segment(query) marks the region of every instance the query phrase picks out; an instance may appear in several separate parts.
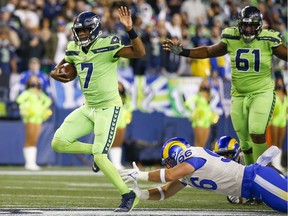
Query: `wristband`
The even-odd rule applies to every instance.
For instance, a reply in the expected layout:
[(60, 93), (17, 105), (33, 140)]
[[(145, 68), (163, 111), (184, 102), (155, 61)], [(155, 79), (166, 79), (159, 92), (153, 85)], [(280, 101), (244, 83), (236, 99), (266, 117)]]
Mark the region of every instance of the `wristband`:
[(165, 195), (161, 187), (157, 187), (158, 192), (159, 190), (160, 196), (160, 200), (158, 201), (161, 201), (165, 199)]
[(165, 174), (165, 169), (160, 169), (160, 179), (162, 183), (166, 183)]
[(179, 53), (180, 56), (189, 57), (190, 53), (190, 50), (188, 49), (183, 49), (181, 53)]
[(141, 172), (141, 171), (138, 173), (137, 180), (141, 180), (148, 181), (148, 172)]
[(127, 31), (128, 34), (131, 40), (132, 40), (138, 37), (138, 36), (135, 30), (133, 28), (129, 31)]
[(143, 200), (148, 200), (150, 195), (148, 190), (141, 190), (141, 194), (139, 198)]

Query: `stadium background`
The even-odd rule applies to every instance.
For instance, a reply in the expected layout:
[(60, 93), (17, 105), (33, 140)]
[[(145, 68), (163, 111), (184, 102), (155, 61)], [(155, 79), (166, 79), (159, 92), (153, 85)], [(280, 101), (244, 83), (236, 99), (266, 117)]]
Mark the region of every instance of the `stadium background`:
[[(148, 55), (143, 60), (129, 62), (121, 60), (119, 66), (119, 79), (123, 82), (134, 105), (133, 119), (128, 128), (124, 147), (124, 164), (133, 160), (149, 164), (159, 162), (161, 145), (165, 139), (174, 136), (182, 136), (192, 143), (193, 139), (191, 124), (188, 119), (189, 114), (183, 104), (184, 100), (197, 92), (199, 84), (203, 77), (192, 76), (189, 63), (185, 71), (180, 74), (172, 67), (155, 61), (155, 47), (150, 47), (154, 40), (145, 40)], [(67, 84), (63, 84), (50, 79), (51, 85), (51, 93), (54, 99), (53, 110), (53, 115), (48, 121), (44, 123), (42, 133), (38, 145), (38, 153), (37, 162), (41, 165), (56, 165), (69, 166), (90, 165), (92, 160), (91, 156), (79, 155), (71, 155), (55, 153), (50, 146), (53, 134), (68, 113), (84, 102), (77, 80)], [(24, 142), (24, 127), (19, 115), (19, 111), (15, 101), (16, 92), (19, 88), (19, 77), (22, 71), (26, 69), (22, 62), (26, 59), (18, 54), (18, 67), (17, 74), (6, 74), (2, 71), (0, 78), (1, 105), (2, 109), (0, 124), (0, 164), (7, 165), (24, 165), (24, 159), (22, 153), (22, 146)], [(245, 4), (263, 5), (267, 9), (266, 25), (282, 32), (285, 37), (285, 42), (287, 46), (287, 1), (200, 1), (207, 12), (212, 10), (219, 5), (222, 13), (210, 16), (208, 12), (201, 26), (205, 26), (203, 38), (208, 43), (213, 41), (209, 28), (213, 27), (214, 20), (222, 20), (223, 25), (231, 26), (235, 24), (235, 16), (233, 17), (233, 6), (238, 12)], [(211, 84), (217, 81), (212, 87), (213, 98), (211, 104), (220, 117), (219, 122), (213, 126), (209, 142), (207, 147), (211, 148), (215, 139), (223, 135), (236, 136), (232, 126), (229, 113), (230, 101), (230, 84), (229, 63), (227, 59), (224, 65), (216, 65), (216, 72), (211, 80)], [(181, 6), (185, 1), (124, 1), (134, 3), (130, 5), (137, 25), (138, 18), (142, 18), (142, 25), (151, 12), (151, 16), (143, 28), (140, 24), (139, 31), (145, 36), (148, 27), (152, 26), (157, 31), (157, 21), (161, 15), (162, 7), (170, 8), (170, 12), (166, 14), (168, 24), (175, 10), (181, 10)], [(67, 1), (63, 0), (56, 1), (56, 5), (52, 5), (56, 14), (44, 12), (51, 8), (51, 1), (28, 1), (31, 6), (30, 10), (34, 11), (43, 10), (42, 18), (50, 15), (52, 19), (51, 31), (54, 23), (58, 23), (57, 16), (67, 9)], [(83, 3), (82, 8), (91, 10), (104, 13), (106, 7), (115, 7), (117, 1), (73, 1), (77, 4)], [(103, 24), (103, 34), (115, 33), (121, 37), (123, 43), (129, 43), (126, 33), (114, 22), (111, 29)], [(273, 66), (273, 72), (282, 71), (286, 84), (288, 83), (287, 64), (275, 60)], [(188, 39), (192, 40), (189, 45), (193, 47), (192, 39), (195, 34), (196, 23), (190, 23), (186, 20), (185, 26), (188, 30)], [(5, 12), (14, 13), (10, 3), (15, 1), (1, 1), (1, 13)], [(42, 64), (42, 70), (47, 73), (55, 64), (47, 64), (46, 55), (39, 56)], [(65, 16), (66, 29), (70, 28), (73, 17)], [(83, 138), (82, 141), (92, 142), (93, 136), (92, 134)], [(160, 36), (157, 45), (160, 56), (161, 55)], [(73, 14), (79, 13), (80, 5), (73, 10)], [(287, 136), (285, 137), (284, 149), (287, 153)], [(227, 18), (225, 10), (230, 10), (230, 17)], [(10, 24), (1, 22), (1, 27)], [(67, 32), (67, 37), (71, 39), (71, 35)], [(42, 6), (36, 4), (43, 2)], [(166, 2), (166, 7), (161, 4)], [(162, 72), (164, 67), (166, 72)], [(22, 35), (19, 33), (20, 40)]]

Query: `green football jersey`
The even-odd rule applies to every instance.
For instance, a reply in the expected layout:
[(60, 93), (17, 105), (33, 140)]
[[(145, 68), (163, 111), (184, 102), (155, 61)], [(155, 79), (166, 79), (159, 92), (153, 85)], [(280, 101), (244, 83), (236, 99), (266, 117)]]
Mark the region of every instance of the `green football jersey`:
[(82, 91), (84, 95), (85, 99), (85, 103), (90, 107), (100, 108), (102, 107), (117, 106), (122, 107), (122, 102), (118, 92), (118, 78), (117, 67), (119, 58), (114, 56), (120, 49), (124, 47), (120, 39), (116, 36), (108, 36), (110, 37), (100, 38), (94, 41), (87, 53), (83, 52), (80, 46), (76, 45), (75, 41), (70, 41), (67, 45), (66, 52), (65, 61), (71, 63), (75, 64)]
[(255, 39), (248, 43), (244, 41), (239, 32), (238, 28), (234, 27), (223, 29), (221, 37), (221, 41), (227, 44), (227, 49), (230, 56), (231, 63), (232, 77), (232, 83), (231, 94), (234, 96), (243, 95), (247, 95), (251, 93), (263, 92), (274, 88), (274, 82), (271, 75), (272, 59), (273, 55), (272, 48), (278, 46), (282, 43), (282, 39), (280, 33), (273, 30), (269, 30), (263, 29), (259, 35)]

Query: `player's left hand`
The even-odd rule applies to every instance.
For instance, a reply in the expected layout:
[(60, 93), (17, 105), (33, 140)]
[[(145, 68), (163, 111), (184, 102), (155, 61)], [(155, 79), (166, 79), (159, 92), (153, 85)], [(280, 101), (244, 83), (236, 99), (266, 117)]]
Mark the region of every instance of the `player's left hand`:
[(179, 55), (183, 50), (183, 45), (178, 41), (179, 42), (175, 42), (169, 39), (167, 39), (163, 41), (162, 46), (165, 51), (169, 51), (176, 55)]
[(133, 181), (137, 181), (138, 180), (137, 176), (138, 178), (139, 173), (141, 173), (141, 172), (137, 166), (135, 162), (133, 162), (132, 165), (133, 165), (133, 169), (129, 169), (119, 170), (120, 175), (125, 182), (125, 183)]
[(132, 25), (131, 10), (130, 11), (127, 7), (121, 6), (122, 7), (118, 8), (120, 23), (125, 27), (126, 31), (130, 31), (132, 29)]

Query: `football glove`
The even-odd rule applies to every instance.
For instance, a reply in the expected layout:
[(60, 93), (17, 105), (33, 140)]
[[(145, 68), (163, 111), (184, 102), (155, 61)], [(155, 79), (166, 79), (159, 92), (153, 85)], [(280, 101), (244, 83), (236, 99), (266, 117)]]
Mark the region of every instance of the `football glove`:
[(133, 162), (132, 165), (133, 165), (133, 169), (119, 170), (120, 175), (126, 184), (127, 183), (132, 181), (143, 180), (148, 181), (148, 172), (144, 172), (140, 171), (135, 162)]
[(171, 52), (176, 55), (179, 55), (183, 50), (182, 45), (180, 44), (173, 44), (171, 48)]

